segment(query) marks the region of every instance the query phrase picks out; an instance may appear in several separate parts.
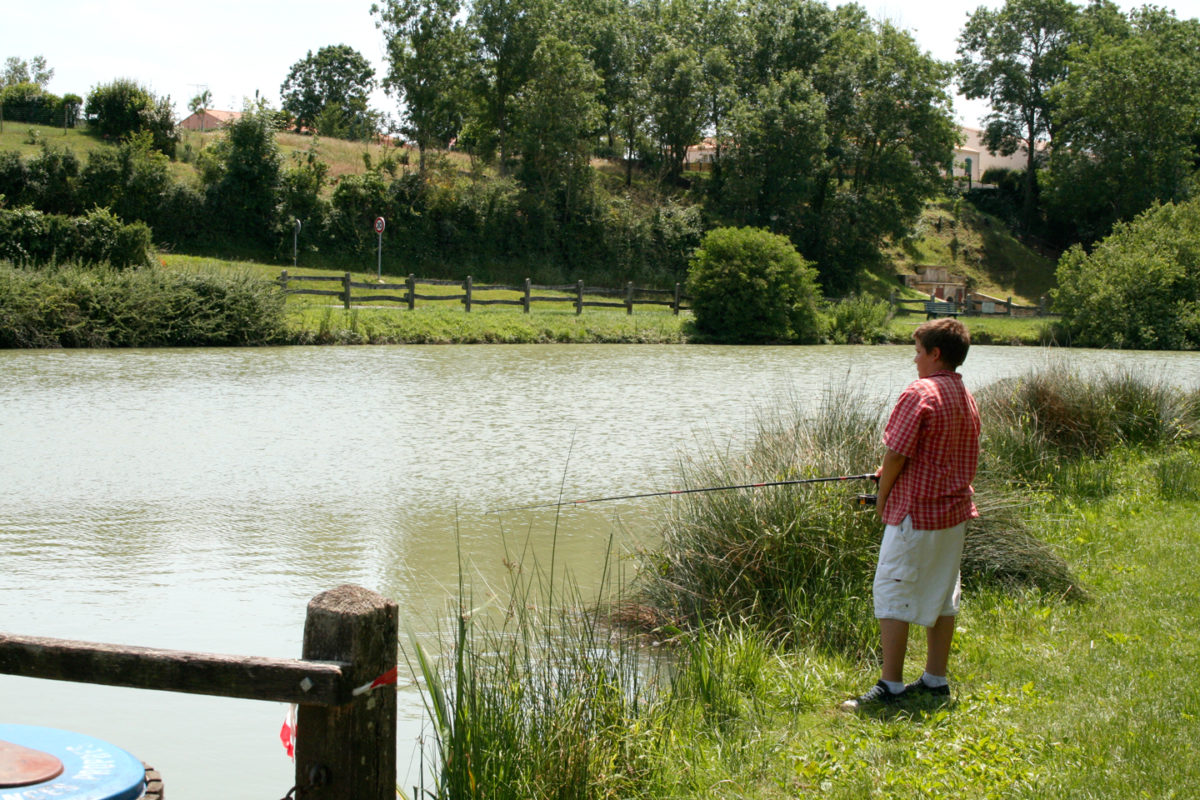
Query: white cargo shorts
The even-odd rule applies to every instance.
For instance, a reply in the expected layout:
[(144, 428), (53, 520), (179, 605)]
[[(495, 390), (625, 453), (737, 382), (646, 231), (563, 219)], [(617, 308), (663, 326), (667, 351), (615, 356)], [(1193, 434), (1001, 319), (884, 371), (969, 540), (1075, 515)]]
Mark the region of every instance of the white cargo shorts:
[(965, 522), (948, 529), (926, 531), (913, 529), (911, 517), (906, 517), (902, 524), (885, 526), (873, 588), (875, 616), (880, 619), (892, 619), (931, 627), (940, 616), (954, 616), (958, 614), (961, 591), (960, 567), (965, 535)]

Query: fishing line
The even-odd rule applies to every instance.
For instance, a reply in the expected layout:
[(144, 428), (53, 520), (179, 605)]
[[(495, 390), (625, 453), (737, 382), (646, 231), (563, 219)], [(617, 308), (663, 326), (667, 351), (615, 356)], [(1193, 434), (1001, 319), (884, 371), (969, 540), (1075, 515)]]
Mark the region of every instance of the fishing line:
[(582, 505), (586, 504), (664, 496), (672, 496), (698, 493), (760, 488), (828, 482), (836, 482), (856, 480), (876, 480), (877, 476), (873, 473), (866, 474), (785, 480), (720, 486), (650, 492), (633, 494), (537, 504), (488, 510), (484, 513), (491, 513)]

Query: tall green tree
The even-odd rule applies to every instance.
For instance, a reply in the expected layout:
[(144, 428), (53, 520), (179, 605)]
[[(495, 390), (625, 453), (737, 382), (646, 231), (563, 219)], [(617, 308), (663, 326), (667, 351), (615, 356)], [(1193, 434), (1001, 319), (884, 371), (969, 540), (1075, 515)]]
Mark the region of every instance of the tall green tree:
[(1110, 17), (1098, 35), (1073, 49), (1070, 72), (1052, 91), (1059, 133), (1051, 160), (1051, 203), (1056, 215), (1069, 223), (1080, 240), (1091, 241), (1106, 234), (1114, 223), (1132, 218), (1157, 202), (1184, 200), (1196, 189), (1195, 180), (1200, 154), (1200, 20), (1178, 20), (1170, 11), (1150, 7), (1134, 10), (1120, 27)]
[(1067, 0), (1006, 0), (1004, 6), (995, 10), (982, 6), (972, 13), (959, 38), (957, 70), (961, 92), (970, 99), (987, 99), (993, 111), (984, 119), (986, 143), (990, 151), (1009, 155), (1022, 148), (1026, 156), (1023, 225), (1028, 232), (1034, 228), (1038, 212), (1037, 173), (1039, 162), (1039, 142), (1052, 142), (1055, 132), (1051, 88), (1065, 77), (1068, 63), (1067, 54), (1079, 21), (1079, 9)]
[(547, 36), (539, 44), (534, 56), (532, 77), (518, 99), (514, 116), (514, 135), (521, 156), (517, 178), (541, 199), (558, 207), (563, 221), (569, 220), (591, 179), (590, 157), (593, 148), (592, 137), (599, 127), (602, 109), (596, 98), (600, 82), (592, 66), (576, 47), (554, 36)]
[(426, 169), (426, 150), (436, 147), (447, 147), (460, 131), (464, 121), (466, 97), (467, 37), (465, 28), (456, 20), (460, 8), (458, 0), (388, 0), (372, 6), (372, 13), (378, 17), (377, 25), (383, 32), (387, 46), (388, 72), (383, 81), (383, 86), (401, 102), (405, 121), (400, 131), (418, 145), (421, 172)]
[(204, 150), (198, 164), (206, 192), (205, 201), (208, 210), (221, 230), (245, 242), (270, 243), (277, 233), (282, 167), (282, 155), (276, 139), (275, 114), (261, 102), (224, 128), (221, 139), (213, 146)]
[(361, 140), (370, 139), (377, 131), (378, 116), (369, 109), (369, 96), (375, 85), (374, 69), (366, 58), (348, 45), (340, 44), (320, 48), (315, 55), (310, 49), (304, 58), (292, 65), (287, 77), (281, 86), (282, 109), (294, 117), (297, 131), (308, 128), (325, 135)]
[(33, 57), (29, 61), (15, 56), (6, 57), (0, 79), (0, 89), (18, 84), (27, 83), (33, 84), (44, 90), (52, 79), (55, 71), (53, 68), (49, 68), (44, 57), (39, 55)]
[(472, 91), (475, 99), (472, 110), (471, 145), (477, 153), (487, 159), (497, 158), (501, 173), (507, 175), (511, 166), (511, 136), (512, 114), (516, 97), (532, 76), (534, 54), (549, 21), (549, 4), (544, 0), (475, 0), (468, 23), (470, 33), (474, 76)]

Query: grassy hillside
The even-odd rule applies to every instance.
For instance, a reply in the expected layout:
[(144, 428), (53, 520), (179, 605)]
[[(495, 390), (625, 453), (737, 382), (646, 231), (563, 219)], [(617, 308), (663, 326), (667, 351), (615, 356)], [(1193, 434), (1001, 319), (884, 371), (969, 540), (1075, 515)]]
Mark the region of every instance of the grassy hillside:
[(1002, 222), (977, 210), (963, 199), (942, 199), (929, 204), (923, 213), (912, 236), (890, 249), (888, 253), (898, 274), (914, 274), (916, 266), (942, 266), (967, 277), (969, 287), (987, 294), (1000, 297), (1012, 296), (1020, 302), (1034, 304), (1054, 286), (1055, 261), (1031, 250), (1016, 239)]
[[(917, 266), (944, 266), (966, 276), (971, 287), (998, 297), (1012, 297), (1031, 305), (1054, 286), (1054, 261), (1030, 250), (1016, 240), (1002, 223), (960, 199), (943, 199), (929, 203), (911, 236), (886, 251), (893, 268), (872, 269), (863, 274), (861, 288), (865, 293), (886, 297), (897, 285), (896, 274), (912, 274)], [(312, 150), (329, 166), (327, 192), (344, 176), (366, 172), (369, 165), (378, 165), (391, 158), (398, 172), (416, 168), (417, 152), (378, 143), (354, 142), (282, 132), (276, 136), (286, 164)], [(0, 150), (16, 150), (26, 159), (39, 153), (43, 142), (72, 149), (83, 162), (89, 152), (110, 144), (82, 129), (65, 129), (8, 122), (0, 133)], [(219, 140), (221, 131), (182, 131), (177, 160), (171, 164), (174, 179), (195, 185), (198, 179), (194, 163), (199, 153)], [(623, 170), (618, 165), (596, 161), (595, 165), (601, 185), (613, 192), (626, 193)], [(459, 153), (437, 153), (430, 157), (445, 160), (462, 174), (473, 170), (469, 157)], [(637, 176), (630, 195), (640, 203), (657, 203), (657, 193), (642, 184)]]

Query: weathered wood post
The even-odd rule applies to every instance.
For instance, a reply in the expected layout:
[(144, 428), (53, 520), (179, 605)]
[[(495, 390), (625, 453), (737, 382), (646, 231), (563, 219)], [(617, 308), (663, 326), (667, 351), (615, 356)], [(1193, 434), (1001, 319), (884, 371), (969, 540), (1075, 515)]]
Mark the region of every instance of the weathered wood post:
[(527, 277), (524, 281), (523, 311), (523, 313), (528, 314), (530, 313), (531, 294), (531, 279)]
[(344, 585), (316, 595), (308, 604), (303, 643), (304, 660), (349, 662), (352, 666), (343, 688), (347, 704), (331, 707), (302, 705), (298, 708), (295, 759), (296, 794), (306, 800), (394, 800), (396, 793), (396, 693), (389, 687), (352, 697), (352, 688), (371, 682), (397, 666), (398, 605), (376, 593), (355, 585)]
[(345, 272), (343, 278), (344, 300), (344, 308), (348, 311), (351, 307), (351, 272)]
[(1011, 317), (1013, 314), (1013, 301), (1011, 295), (1007, 299), (1006, 308), (1007, 306), (1007, 315)]
[(473, 280), (472, 276), (468, 275), (464, 283), (465, 296), (464, 299), (465, 311), (469, 313), (471, 311), (472, 299), (472, 294)]
[(632, 282), (627, 282), (626, 291), (626, 303), (625, 301), (627, 315), (633, 315), (633, 297), (634, 295)]
[(406, 280), (407, 304), (410, 311), (415, 310), (415, 275), (410, 273)]
[(281, 275), (278, 281), (283, 291), (286, 292), (288, 287), (289, 278), (288, 275), (288, 271), (285, 269), (281, 271)]
[(581, 315), (583, 310), (583, 306), (584, 284), (583, 280), (578, 280), (576, 286), (576, 298), (575, 303), (577, 315)]
[(680, 312), (681, 292), (681, 284), (676, 281), (674, 289), (674, 298), (673, 305), (674, 315), (678, 316)]

